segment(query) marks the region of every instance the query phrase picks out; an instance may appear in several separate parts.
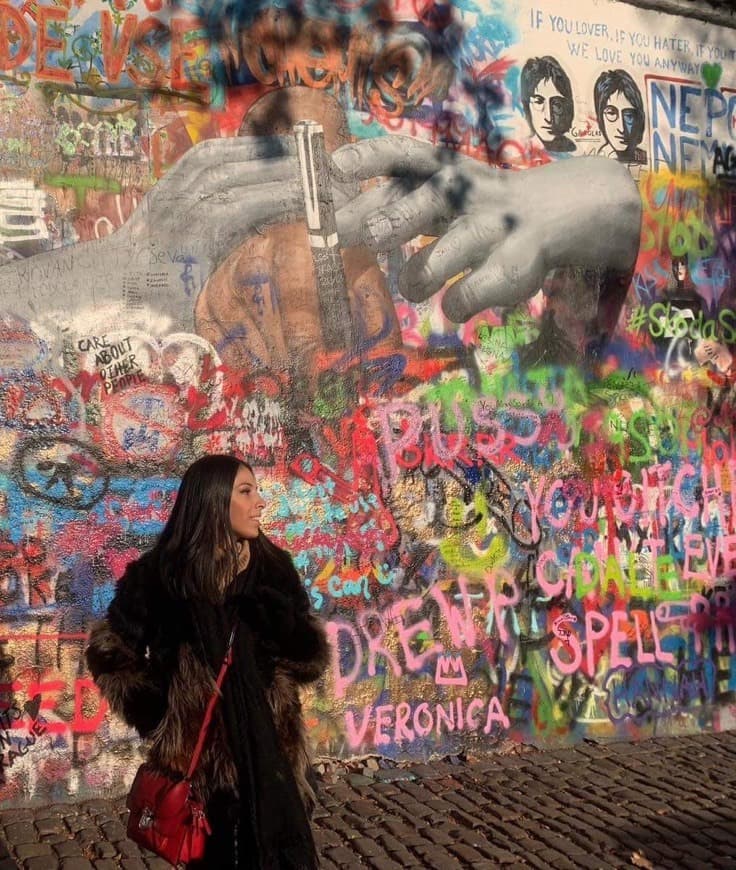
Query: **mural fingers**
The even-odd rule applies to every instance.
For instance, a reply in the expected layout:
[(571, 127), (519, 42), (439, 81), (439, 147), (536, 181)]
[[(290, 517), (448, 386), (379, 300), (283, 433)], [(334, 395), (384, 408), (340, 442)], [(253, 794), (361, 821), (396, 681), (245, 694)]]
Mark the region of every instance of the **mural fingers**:
[(193, 241), (188, 244), (196, 251), (201, 244), (201, 256), (210, 272), (227, 258), (236, 247), (255, 232), (262, 233), (269, 224), (293, 221), (301, 217), (303, 210), (303, 197), (297, 185), (271, 182), (254, 190), (239, 186), (232, 186), (230, 190), (213, 193), (199, 201), (188, 210), (179, 209), (168, 221), (168, 227), (162, 222), (157, 229), (164, 245), (175, 246), (187, 227), (202, 227), (202, 233), (195, 229), (192, 233)]
[[(234, 138), (205, 140), (184, 153), (181, 159), (146, 195), (141, 206), (155, 214), (157, 210), (169, 208), (173, 202), (195, 200), (202, 190), (209, 190), (217, 186), (217, 177), (229, 177), (231, 182), (241, 163), (247, 170), (243, 176), (258, 180), (257, 168), (262, 161), (252, 156), (258, 152), (246, 142)], [(279, 159), (273, 158), (280, 166), (280, 175), (287, 176), (286, 157)], [(139, 209), (132, 214), (132, 219), (136, 219)]]
[(201, 205), (206, 209), (208, 202), (218, 207), (219, 217), (225, 227), (232, 223), (232, 232), (250, 232), (272, 222), (286, 223), (302, 217), (304, 208), (302, 193), (297, 181), (287, 182), (274, 181), (262, 184), (255, 188), (245, 185), (231, 184), (229, 188), (222, 188), (201, 199)]
[(239, 162), (237, 166), (227, 163), (214, 163), (204, 168), (198, 177), (196, 185), (189, 185), (203, 192), (212, 191), (228, 190), (232, 186), (234, 181), (241, 187), (259, 186), (273, 182), (285, 184), (297, 183), (298, 179), (298, 166), (295, 160), (288, 158), (270, 158), (257, 161)]
[(490, 251), (504, 239), (508, 232), (507, 222), (499, 215), (485, 215), (463, 216), (453, 223), (446, 234), (411, 257), (405, 265), (399, 279), (399, 291), (410, 301), (418, 302), (425, 300), (441, 289), (442, 285), (451, 278), (466, 269), (476, 266), (488, 257)]
[(461, 191), (473, 184), (466, 177), (458, 173), (451, 167), (446, 167), (415, 190), (367, 217), (364, 227), (363, 237), (368, 247), (379, 251), (393, 248), (422, 234), (436, 234), (451, 222), (454, 215), (464, 202), (464, 195)]
[(249, 165), (255, 168), (265, 161), (281, 162), (285, 165), (293, 160), (296, 173), (296, 147), (292, 137), (282, 136), (244, 136), (240, 137), (206, 139), (185, 152), (181, 159), (165, 177), (171, 179), (180, 177), (189, 183), (199, 172), (204, 172), (214, 166), (228, 166), (233, 170), (237, 170), (237, 164)]
[(338, 234), (343, 247), (350, 247), (363, 244), (363, 234), (366, 218), (374, 212), (391, 204), (405, 194), (408, 188), (407, 183), (403, 181), (394, 180), (385, 184), (370, 189), (360, 194), (354, 199), (337, 210), (336, 215)]
[(443, 309), (447, 317), (454, 322), (464, 322), (488, 307), (513, 305), (528, 298), (538, 290), (545, 276), (545, 271), (540, 254), (525, 234), (514, 234), (500, 245), (486, 263), (458, 281), (449, 288), (443, 300)]
[(333, 153), (332, 158), (336, 174), (344, 179), (366, 180), (377, 176), (418, 176), (429, 177), (446, 165), (452, 152), (406, 136), (392, 136), (363, 141), (341, 147)]

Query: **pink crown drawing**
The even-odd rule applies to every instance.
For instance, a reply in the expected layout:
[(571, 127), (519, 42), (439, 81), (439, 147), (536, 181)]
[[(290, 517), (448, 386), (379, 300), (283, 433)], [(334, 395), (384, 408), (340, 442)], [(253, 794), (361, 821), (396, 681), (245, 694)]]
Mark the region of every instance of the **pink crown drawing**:
[(435, 675), (435, 685), (452, 685), (467, 686), (468, 681), (464, 665), (460, 655), (439, 655), (437, 659)]

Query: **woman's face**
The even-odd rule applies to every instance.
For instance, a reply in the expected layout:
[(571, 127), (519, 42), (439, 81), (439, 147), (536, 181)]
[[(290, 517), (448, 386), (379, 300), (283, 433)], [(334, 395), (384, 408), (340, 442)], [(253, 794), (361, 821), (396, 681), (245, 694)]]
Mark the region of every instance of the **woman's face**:
[(556, 139), (558, 135), (565, 132), (562, 128), (561, 118), (564, 112), (565, 98), (560, 92), (552, 81), (548, 79), (540, 80), (529, 100), (529, 107), (532, 130), (543, 143), (549, 143)]
[(625, 152), (632, 143), (633, 128), (636, 120), (636, 111), (631, 103), (623, 93), (615, 92), (609, 99), (603, 111), (604, 136), (616, 152)]
[(233, 533), (238, 540), (257, 538), (260, 530), (260, 519), (265, 503), (259, 491), (256, 480), (250, 469), (241, 465), (236, 475), (233, 486), (230, 504), (230, 522)]

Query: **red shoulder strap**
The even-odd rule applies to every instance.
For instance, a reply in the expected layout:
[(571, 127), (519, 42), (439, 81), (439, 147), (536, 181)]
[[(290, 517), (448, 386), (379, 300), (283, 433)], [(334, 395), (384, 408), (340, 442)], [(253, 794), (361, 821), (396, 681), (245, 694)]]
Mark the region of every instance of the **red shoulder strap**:
[(186, 776), (187, 781), (191, 779), (199, 762), (214, 710), (221, 693), (221, 688), (227, 671), (232, 661), (232, 650), (237, 626), (233, 626), (229, 639), (224, 659), (217, 677), (215, 690), (210, 697), (198, 738)]

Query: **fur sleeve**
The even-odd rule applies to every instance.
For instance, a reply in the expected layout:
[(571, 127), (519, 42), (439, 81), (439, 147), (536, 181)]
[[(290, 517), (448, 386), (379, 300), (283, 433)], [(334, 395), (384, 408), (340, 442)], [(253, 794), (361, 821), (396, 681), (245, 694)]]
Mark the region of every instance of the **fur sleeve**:
[(285, 585), (289, 589), (294, 610), (294, 628), (281, 643), (276, 663), (299, 683), (308, 683), (316, 681), (326, 671), (330, 658), (330, 650), (323, 621), (312, 610), (309, 598), (291, 558), (289, 557), (285, 572), (288, 579)]
[(330, 652), (323, 621), (311, 611), (307, 611), (297, 616), (295, 627), (291, 637), (282, 645), (276, 660), (278, 666), (285, 670), (299, 683), (308, 683), (316, 681), (326, 671), (330, 658)]
[(249, 614), (250, 604), (246, 602), (246, 617), (280, 669), (286, 672), (298, 683), (308, 683), (316, 681), (326, 669), (330, 659), (330, 652), (325, 629), (322, 621), (312, 610), (309, 598), (291, 557), (286, 551), (271, 545), (269, 552), (268, 571), (261, 579), (254, 594), (256, 607)]
[(151, 616), (146, 599), (145, 580), (132, 565), (120, 581), (106, 617), (93, 625), (86, 653), (87, 664), (96, 683), (115, 714), (121, 717), (144, 736), (154, 729), (163, 716), (166, 708), (166, 690), (154, 676), (147, 654), (148, 625)]

